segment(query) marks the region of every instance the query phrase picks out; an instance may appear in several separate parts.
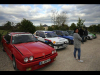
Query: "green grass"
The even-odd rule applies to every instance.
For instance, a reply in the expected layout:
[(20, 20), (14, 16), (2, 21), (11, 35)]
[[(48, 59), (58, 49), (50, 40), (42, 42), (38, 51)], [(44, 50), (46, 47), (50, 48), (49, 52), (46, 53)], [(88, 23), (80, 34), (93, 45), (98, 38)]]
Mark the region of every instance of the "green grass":
[[(9, 30), (0, 30), (0, 34), (4, 35), (6, 35), (8, 31)], [(4, 34), (2, 34), (2, 33), (3, 33)]]

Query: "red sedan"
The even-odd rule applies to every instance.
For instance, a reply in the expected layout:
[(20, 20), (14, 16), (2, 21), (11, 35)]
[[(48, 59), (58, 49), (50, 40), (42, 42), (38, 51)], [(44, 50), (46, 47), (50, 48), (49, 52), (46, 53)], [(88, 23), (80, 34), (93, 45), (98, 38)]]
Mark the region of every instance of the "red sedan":
[(41, 42), (38, 42), (36, 38), (31, 33), (21, 32), (11, 32), (7, 34), (8, 35), (3, 36), (1, 43), (2, 43), (2, 48), (4, 52), (6, 52), (12, 61), (13, 66), (15, 70), (26, 71), (30, 71), (38, 69), (43, 67), (53, 62), (55, 59), (57, 55), (57, 53), (55, 49)]

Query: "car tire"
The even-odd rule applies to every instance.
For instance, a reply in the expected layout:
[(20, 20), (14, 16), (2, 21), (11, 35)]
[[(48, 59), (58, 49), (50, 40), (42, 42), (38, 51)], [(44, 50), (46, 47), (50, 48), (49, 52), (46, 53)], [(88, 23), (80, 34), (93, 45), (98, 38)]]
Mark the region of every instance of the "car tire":
[(18, 71), (15, 59), (14, 55), (13, 58), (12, 62), (14, 70)]
[(4, 47), (2, 42), (2, 48), (3, 52), (5, 52)]

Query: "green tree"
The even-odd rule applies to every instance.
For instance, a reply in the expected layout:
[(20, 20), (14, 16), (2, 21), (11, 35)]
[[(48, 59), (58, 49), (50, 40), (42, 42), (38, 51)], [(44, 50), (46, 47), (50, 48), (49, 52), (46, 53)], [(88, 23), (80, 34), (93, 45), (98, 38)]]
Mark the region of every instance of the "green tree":
[(65, 30), (63, 31), (69, 30), (69, 26), (66, 24), (62, 25), (64, 26), (59, 26), (59, 30)]
[(83, 20), (79, 18), (78, 20), (77, 27), (83, 27), (84, 25), (85, 20)]
[(32, 22), (23, 18), (23, 19), (20, 24), (21, 24), (19, 27), (19, 31), (25, 32), (29, 32), (33, 34), (36, 30), (35, 27)]
[(48, 31), (50, 31), (54, 30), (50, 25), (48, 28)]
[(76, 28), (76, 24), (74, 23), (72, 23), (70, 27), (70, 30), (74, 30)]
[(4, 30), (11, 30), (12, 28), (11, 24), (13, 24), (9, 21), (6, 21), (8, 22), (4, 24)]

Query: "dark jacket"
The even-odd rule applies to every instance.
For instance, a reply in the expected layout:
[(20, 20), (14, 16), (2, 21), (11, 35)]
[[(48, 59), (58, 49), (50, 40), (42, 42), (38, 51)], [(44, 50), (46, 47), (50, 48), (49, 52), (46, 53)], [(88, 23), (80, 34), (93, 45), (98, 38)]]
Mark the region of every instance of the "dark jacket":
[(79, 35), (82, 36), (84, 35), (84, 30), (83, 29), (79, 29)]
[(88, 35), (88, 31), (86, 29), (84, 32), (85, 37), (86, 36)]

